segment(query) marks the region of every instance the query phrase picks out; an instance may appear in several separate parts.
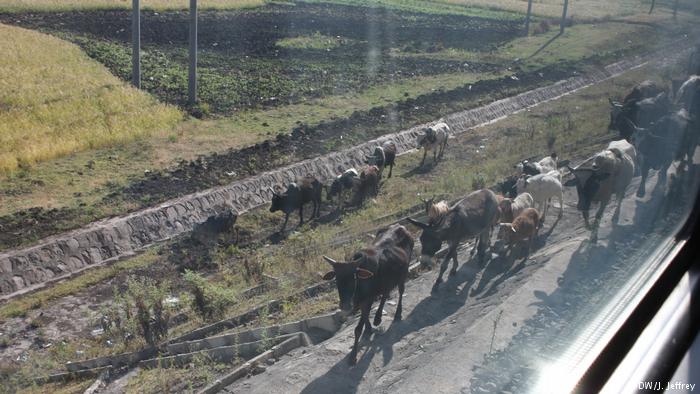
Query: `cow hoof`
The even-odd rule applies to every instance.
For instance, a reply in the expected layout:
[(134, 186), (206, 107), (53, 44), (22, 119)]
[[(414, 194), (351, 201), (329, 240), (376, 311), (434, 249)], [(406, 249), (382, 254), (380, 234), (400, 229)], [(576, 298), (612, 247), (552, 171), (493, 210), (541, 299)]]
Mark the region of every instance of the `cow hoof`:
[(450, 269), (449, 275), (452, 276), (456, 275), (457, 274), (457, 270), (456, 269), (452, 269), (451, 271)]
[[(362, 336), (363, 341), (364, 340), (368, 340), (370, 339), (372, 334), (372, 330), (365, 330), (365, 331)], [(381, 319), (380, 322), (381, 324)]]
[(381, 323), (381, 318), (375, 318), (373, 322), (374, 326), (379, 326)]
[(637, 197), (642, 198), (645, 196), (645, 191), (643, 190), (638, 190), (636, 194)]
[(394, 320), (396, 322), (401, 321), (402, 319), (402, 317), (400, 313), (396, 314), (395, 313)]
[(439, 283), (435, 283), (432, 288), (431, 291), (432, 294), (434, 294), (438, 292), (439, 288)]
[(355, 366), (357, 362), (356, 356), (352, 355), (351, 355), (348, 361), (350, 366)]

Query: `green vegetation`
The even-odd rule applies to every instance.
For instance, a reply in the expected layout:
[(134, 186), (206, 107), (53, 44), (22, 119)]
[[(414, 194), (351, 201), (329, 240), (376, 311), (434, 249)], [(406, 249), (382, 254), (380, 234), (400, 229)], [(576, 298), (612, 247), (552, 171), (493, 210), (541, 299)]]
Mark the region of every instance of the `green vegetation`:
[(4, 54), (0, 62), (0, 80), (2, 84), (0, 91), (0, 176), (39, 161), (44, 161), (79, 151), (130, 142), (172, 128), (182, 117), (178, 109), (158, 103), (154, 98), (127, 85), (108, 73), (101, 65), (85, 56), (79, 48), (56, 38), (32, 31), (0, 24), (0, 35), (6, 38), (0, 41), (0, 51)]
[(224, 313), (228, 307), (236, 302), (236, 295), (227, 285), (213, 284), (211, 283), (199, 273), (187, 270), (182, 277), (192, 293), (192, 309), (196, 311), (203, 320), (219, 319), (223, 317)]
[(155, 262), (157, 258), (157, 250), (151, 249), (145, 253), (135, 257), (115, 263), (109, 266), (93, 268), (79, 275), (56, 284), (46, 289), (40, 290), (27, 295), (15, 298), (5, 303), (0, 306), (0, 319), (6, 319), (16, 317), (23, 317), (27, 315), (28, 311), (38, 308), (53, 300), (70, 295), (74, 295), (90, 287), (112, 278), (123, 272), (138, 270), (148, 266)]
[(352, 40), (344, 39), (339, 36), (333, 37), (324, 35), (317, 31), (310, 35), (285, 38), (277, 41), (276, 45), (283, 48), (298, 49), (328, 50), (337, 48), (350, 43), (354, 41)]

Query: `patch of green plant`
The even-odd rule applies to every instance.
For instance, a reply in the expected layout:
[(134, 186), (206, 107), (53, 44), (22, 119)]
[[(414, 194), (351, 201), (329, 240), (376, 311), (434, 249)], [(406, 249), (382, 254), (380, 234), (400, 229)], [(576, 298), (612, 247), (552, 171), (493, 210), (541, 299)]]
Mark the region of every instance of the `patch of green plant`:
[(222, 318), (225, 312), (231, 305), (236, 303), (237, 295), (227, 286), (220, 284), (210, 282), (200, 274), (187, 269), (183, 275), (183, 279), (192, 295), (192, 307), (204, 321), (215, 319)]

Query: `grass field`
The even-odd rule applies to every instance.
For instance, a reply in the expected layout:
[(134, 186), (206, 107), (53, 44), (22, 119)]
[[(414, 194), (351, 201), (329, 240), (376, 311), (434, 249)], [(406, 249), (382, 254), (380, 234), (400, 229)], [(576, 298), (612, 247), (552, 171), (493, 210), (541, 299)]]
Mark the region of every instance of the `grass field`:
[(41, 33), (0, 24), (0, 33), (4, 38), (0, 43), (0, 101), (0, 174), (11, 172), (20, 167), (66, 155), (78, 151), (128, 142), (170, 129), (182, 119), (182, 114), (174, 107), (162, 104), (148, 94), (130, 87), (109, 73), (102, 65), (90, 59), (75, 46), (59, 39)]

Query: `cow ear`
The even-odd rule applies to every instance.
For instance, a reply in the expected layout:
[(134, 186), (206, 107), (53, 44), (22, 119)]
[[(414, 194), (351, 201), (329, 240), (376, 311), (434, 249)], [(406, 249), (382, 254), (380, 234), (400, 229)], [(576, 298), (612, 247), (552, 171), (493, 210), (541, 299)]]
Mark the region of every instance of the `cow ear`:
[(360, 279), (364, 280), (372, 278), (374, 275), (375, 274), (370, 271), (362, 268), (357, 268), (356, 273), (357, 271), (357, 277)]
[(335, 272), (336, 271), (330, 271), (320, 277), (324, 280), (330, 280), (334, 279), (336, 275)]

